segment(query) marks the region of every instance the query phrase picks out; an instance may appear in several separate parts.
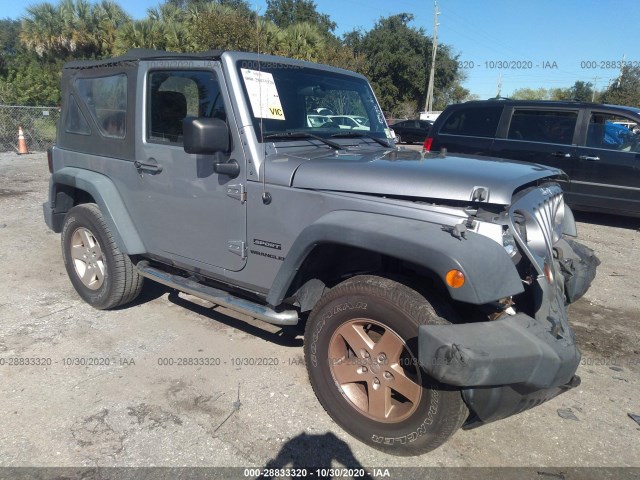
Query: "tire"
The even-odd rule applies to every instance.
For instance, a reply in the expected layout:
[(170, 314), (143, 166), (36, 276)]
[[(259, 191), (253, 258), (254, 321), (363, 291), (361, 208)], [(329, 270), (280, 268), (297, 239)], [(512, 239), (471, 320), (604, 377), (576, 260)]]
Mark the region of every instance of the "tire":
[(372, 447), (390, 454), (402, 456), (417, 455), (428, 452), (440, 446), (459, 429), (469, 414), (459, 389), (442, 385), (426, 375), (417, 364), (417, 335), (419, 324), (447, 324), (428, 301), (414, 290), (396, 281), (374, 276), (356, 276), (338, 285), (322, 297), (311, 313), (306, 327), (304, 351), (310, 381), (317, 397), (329, 415), (347, 432)]
[(400, 135), (396, 133), (396, 142), (397, 144), (401, 144), (402, 142), (401, 136)]
[(138, 272), (128, 256), (120, 251), (97, 205), (92, 203), (77, 205), (69, 210), (65, 218), (61, 236), (63, 260), (69, 277), (73, 286), (82, 299), (96, 309), (110, 309), (133, 301), (140, 293), (143, 283), (143, 278)]

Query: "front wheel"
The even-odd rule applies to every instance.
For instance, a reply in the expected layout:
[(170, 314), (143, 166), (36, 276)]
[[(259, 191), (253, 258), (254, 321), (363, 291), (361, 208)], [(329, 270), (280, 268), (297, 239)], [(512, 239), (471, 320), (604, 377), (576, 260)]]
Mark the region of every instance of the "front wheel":
[(305, 333), (305, 356), (311, 383), (318, 399), (329, 414), (341, 427), (366, 444), (394, 455), (416, 455), (430, 451), (443, 444), (462, 424), (469, 413), (458, 389), (442, 386), (426, 375), (420, 368), (417, 361), (417, 335), (419, 324), (449, 323), (438, 315), (430, 303), (417, 292), (398, 282), (376, 276), (356, 276), (338, 285), (320, 300), (309, 317)]
[(396, 144), (401, 144), (402, 142), (401, 136), (400, 135), (396, 133)]
[(99, 309), (107, 309), (131, 302), (141, 292), (144, 278), (139, 274), (128, 256), (120, 251), (97, 205), (93, 204), (81, 204), (70, 209), (65, 218), (61, 235), (63, 259), (70, 280), (78, 294), (93, 307)]

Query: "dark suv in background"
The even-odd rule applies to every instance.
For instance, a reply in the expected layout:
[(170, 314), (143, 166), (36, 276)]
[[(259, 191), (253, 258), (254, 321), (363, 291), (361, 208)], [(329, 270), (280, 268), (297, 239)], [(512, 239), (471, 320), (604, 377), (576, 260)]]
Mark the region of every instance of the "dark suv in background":
[(562, 169), (571, 179), (562, 183), (567, 203), (577, 209), (640, 217), (640, 108), (577, 102), (494, 100), (474, 101), (450, 106), (438, 117), (424, 143), (425, 151), (437, 151), (445, 148), (449, 152), (474, 154), (537, 163)]

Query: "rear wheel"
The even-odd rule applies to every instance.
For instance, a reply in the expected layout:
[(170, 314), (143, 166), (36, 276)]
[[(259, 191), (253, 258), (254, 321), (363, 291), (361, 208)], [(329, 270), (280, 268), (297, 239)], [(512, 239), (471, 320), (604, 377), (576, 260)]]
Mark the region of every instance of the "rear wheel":
[(421, 295), (404, 285), (388, 279), (372, 276), (358, 276), (339, 284), (320, 300), (311, 314), (305, 331), (305, 356), (311, 383), (318, 398), (331, 417), (342, 427), (357, 438), (375, 448), (397, 455), (415, 455), (430, 451), (441, 445), (462, 425), (468, 414), (459, 390), (441, 385), (426, 375), (420, 368), (417, 361), (417, 335), (419, 324), (447, 323)]
[(69, 277), (78, 294), (89, 304), (98, 309), (107, 309), (131, 302), (139, 295), (143, 284), (143, 277), (139, 275), (135, 266), (127, 255), (120, 252), (112, 235), (97, 205), (93, 204), (81, 204), (69, 210), (65, 218), (61, 235), (63, 259)]
[(402, 142), (401, 136), (400, 135), (396, 133), (396, 142), (397, 144), (401, 144)]

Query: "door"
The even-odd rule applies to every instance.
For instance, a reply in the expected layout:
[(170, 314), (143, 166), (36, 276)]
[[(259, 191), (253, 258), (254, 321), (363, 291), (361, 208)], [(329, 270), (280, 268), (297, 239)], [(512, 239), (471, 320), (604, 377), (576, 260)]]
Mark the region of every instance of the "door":
[[(575, 143), (578, 132), (577, 128), (579, 109), (563, 109), (543, 107), (515, 107), (512, 111), (506, 130), (506, 136), (503, 132), (493, 143), (490, 155), (502, 158), (542, 164), (563, 170), (570, 178), (573, 174), (576, 161), (576, 148)], [(571, 197), (572, 185), (563, 181), (562, 186), (564, 191)]]
[[(215, 267), (236, 271), (244, 267), (246, 259), (246, 202), (242, 195), (246, 172), (246, 162), (230, 105), (226, 85), (218, 64), (191, 61), (188, 69), (149, 68), (139, 79), (139, 92), (144, 91), (144, 129), (142, 142), (137, 150), (137, 192), (133, 195), (138, 201), (131, 209), (136, 212), (136, 226), (142, 229), (143, 240), (152, 254), (205, 270)], [(232, 142), (231, 151), (225, 154), (207, 155), (186, 154), (182, 145), (182, 120), (188, 116), (220, 118), (228, 123)], [(240, 175), (235, 178), (213, 172), (213, 163), (236, 160), (242, 169)]]
[(603, 111), (593, 110), (588, 113), (585, 133), (578, 147), (578, 158), (573, 179), (575, 199), (578, 204), (599, 209), (640, 213), (640, 133), (631, 126), (636, 125), (637, 120)]

